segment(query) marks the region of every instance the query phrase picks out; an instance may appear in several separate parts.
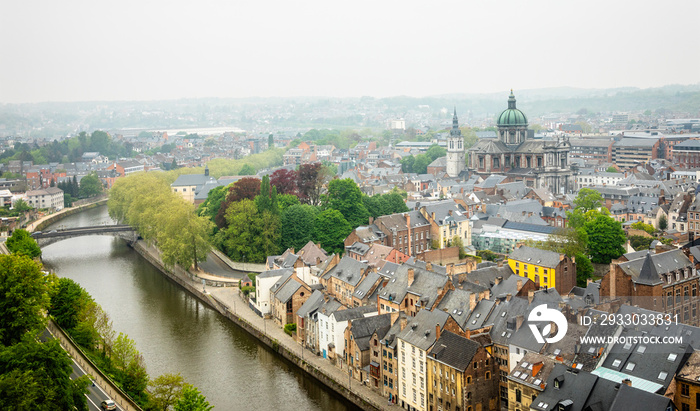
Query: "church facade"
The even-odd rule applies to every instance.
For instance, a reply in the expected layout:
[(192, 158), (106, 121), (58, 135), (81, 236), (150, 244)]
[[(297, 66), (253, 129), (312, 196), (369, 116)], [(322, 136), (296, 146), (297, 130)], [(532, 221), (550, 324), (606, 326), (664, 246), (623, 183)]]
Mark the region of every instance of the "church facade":
[[(570, 149), (570, 144), (567, 137), (551, 140), (534, 139), (528, 131), (528, 123), (527, 118), (523, 112), (516, 108), (516, 100), (511, 89), (508, 101), (508, 108), (499, 115), (497, 122), (497, 138), (482, 139), (468, 150), (468, 167), (471, 173), (486, 177), (491, 174), (500, 174), (508, 176), (510, 181), (524, 181), (527, 186), (535, 188), (547, 188), (553, 193), (565, 193), (575, 188), (571, 170), (568, 164), (568, 153)], [(448, 157), (449, 155), (449, 138), (448, 140)]]

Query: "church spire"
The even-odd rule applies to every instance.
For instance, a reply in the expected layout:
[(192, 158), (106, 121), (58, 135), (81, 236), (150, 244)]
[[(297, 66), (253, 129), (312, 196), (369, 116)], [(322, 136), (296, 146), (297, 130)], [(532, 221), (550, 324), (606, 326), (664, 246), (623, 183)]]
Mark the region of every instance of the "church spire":
[(511, 89), (511, 92), (508, 101), (508, 109), (515, 109), (516, 107), (516, 100), (513, 93), (513, 89)]
[(454, 108), (453, 122), (452, 129), (449, 134), (452, 136), (459, 136), (461, 135), (461, 131), (459, 127), (458, 119), (456, 111), (456, 105)]

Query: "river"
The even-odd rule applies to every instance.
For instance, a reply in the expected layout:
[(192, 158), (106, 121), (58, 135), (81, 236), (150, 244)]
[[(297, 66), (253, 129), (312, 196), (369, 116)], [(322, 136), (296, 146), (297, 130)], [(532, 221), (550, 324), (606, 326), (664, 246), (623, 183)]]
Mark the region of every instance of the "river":
[[(257, 408), (279, 410), (340, 410), (353, 409), (352, 405), (281, 358), (248, 334), (168, 279), (120, 239), (109, 236), (88, 236), (64, 240), (43, 248), (43, 259), (46, 266), (54, 270), (59, 276), (73, 279), (86, 289), (112, 318), (114, 331), (125, 333), (132, 339), (143, 356), (149, 375), (153, 378), (164, 373), (180, 373), (187, 382), (197, 386), (217, 410), (249, 410)], [(44, 230), (114, 223), (107, 214), (105, 205), (60, 220)]]

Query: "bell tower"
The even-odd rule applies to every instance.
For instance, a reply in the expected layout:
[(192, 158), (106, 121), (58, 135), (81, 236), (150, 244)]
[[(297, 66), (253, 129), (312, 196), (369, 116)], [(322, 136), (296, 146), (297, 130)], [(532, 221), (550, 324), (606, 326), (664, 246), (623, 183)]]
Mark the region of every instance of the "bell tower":
[(452, 129), (450, 131), (450, 135), (447, 140), (446, 172), (451, 177), (456, 177), (465, 169), (465, 157), (464, 140), (462, 136), (459, 127), (458, 119), (455, 106), (454, 112)]

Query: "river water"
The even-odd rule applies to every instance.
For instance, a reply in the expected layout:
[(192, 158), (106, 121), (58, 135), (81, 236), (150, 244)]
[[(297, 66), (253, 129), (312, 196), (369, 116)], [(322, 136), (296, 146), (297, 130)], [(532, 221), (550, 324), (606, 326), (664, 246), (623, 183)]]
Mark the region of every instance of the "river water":
[[(46, 266), (54, 270), (59, 276), (73, 279), (86, 289), (111, 317), (114, 330), (129, 335), (144, 358), (151, 379), (163, 373), (180, 373), (188, 383), (195, 385), (218, 410), (351, 410), (352, 405), (283, 360), (252, 337), (167, 278), (120, 239), (109, 236), (89, 236), (63, 240), (43, 248), (43, 259)], [(113, 224), (107, 213), (105, 205), (63, 219), (44, 230), (105, 224)]]

